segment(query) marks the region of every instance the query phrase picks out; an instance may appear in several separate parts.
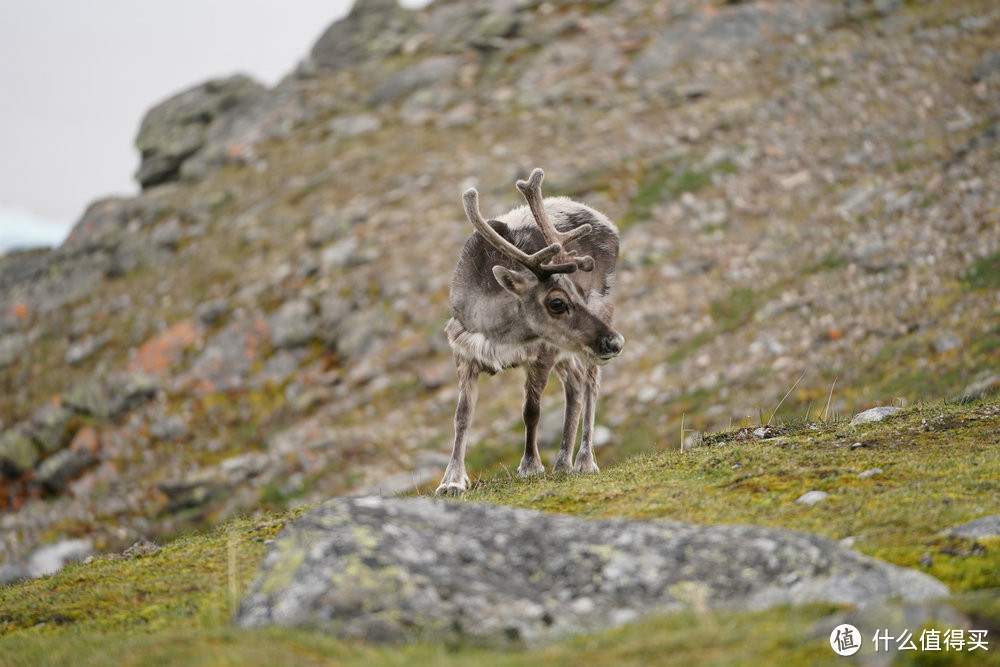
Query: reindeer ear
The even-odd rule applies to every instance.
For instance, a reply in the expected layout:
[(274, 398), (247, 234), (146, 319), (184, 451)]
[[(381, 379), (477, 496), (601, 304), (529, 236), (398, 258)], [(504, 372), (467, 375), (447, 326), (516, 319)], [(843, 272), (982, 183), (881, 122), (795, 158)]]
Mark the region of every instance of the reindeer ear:
[(503, 288), (517, 296), (521, 297), (529, 291), (537, 282), (537, 278), (529, 272), (521, 272), (498, 265), (493, 267), (492, 271), (497, 281)]

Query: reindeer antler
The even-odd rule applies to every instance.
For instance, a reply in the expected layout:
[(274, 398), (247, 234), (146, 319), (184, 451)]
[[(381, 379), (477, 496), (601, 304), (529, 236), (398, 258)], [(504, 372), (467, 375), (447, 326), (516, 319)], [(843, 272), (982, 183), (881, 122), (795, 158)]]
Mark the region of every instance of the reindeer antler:
[(496, 249), (509, 258), (525, 266), (542, 279), (552, 274), (559, 273), (570, 273), (577, 269), (576, 261), (554, 264), (543, 264), (557, 255), (564, 254), (560, 243), (555, 242), (531, 255), (529, 255), (500, 235), (481, 215), (478, 203), (478, 193), (475, 188), (470, 188), (463, 195), (464, 206), (466, 215), (477, 231)]
[[(591, 224), (584, 224), (574, 229), (564, 233), (558, 232), (547, 216), (544, 206), (541, 190), (541, 184), (544, 177), (544, 171), (536, 167), (530, 174), (528, 181), (518, 180), (515, 185), (524, 197), (544, 237), (550, 248), (557, 244), (564, 248), (572, 241), (591, 232), (592, 228)], [(592, 257), (586, 256), (577, 257), (574, 252), (562, 251), (557, 259), (562, 263), (574, 263), (576, 267), (584, 271), (591, 271), (594, 267), (594, 261)]]

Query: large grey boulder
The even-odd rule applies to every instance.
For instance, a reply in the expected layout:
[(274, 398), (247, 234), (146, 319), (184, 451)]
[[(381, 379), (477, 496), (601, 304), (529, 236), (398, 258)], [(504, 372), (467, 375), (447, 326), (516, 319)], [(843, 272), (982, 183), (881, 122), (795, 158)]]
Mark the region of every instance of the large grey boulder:
[(263, 96), (267, 88), (245, 76), (239, 75), (223, 79), (209, 81), (178, 94), (153, 107), (143, 118), (135, 144), (141, 155), (141, 163), (135, 177), (144, 188), (180, 179), (182, 164), (201, 150), (208, 139), (212, 125), (233, 114), (245, 109)]
[(710, 608), (760, 609), (777, 605), (813, 602), (865, 605), (895, 598), (916, 601), (947, 595), (948, 589), (933, 577), (875, 560), (819, 536), (747, 525), (701, 526), (669, 521), (593, 520), (483, 504), (374, 497), (334, 498), (299, 519), (275, 539), (234, 620), (239, 626), (305, 626), (319, 628), (338, 635), (380, 641), (434, 637), (449, 639), (473, 637), (490, 641), (521, 643), (622, 624), (648, 613)]
[(406, 36), (415, 30), (414, 12), (401, 8), (395, 0), (357, 0), (346, 17), (332, 24), (321, 36), (312, 48), (308, 67), (329, 70), (336, 70), (360, 63), (370, 58), (380, 58), (396, 52), (401, 48)]

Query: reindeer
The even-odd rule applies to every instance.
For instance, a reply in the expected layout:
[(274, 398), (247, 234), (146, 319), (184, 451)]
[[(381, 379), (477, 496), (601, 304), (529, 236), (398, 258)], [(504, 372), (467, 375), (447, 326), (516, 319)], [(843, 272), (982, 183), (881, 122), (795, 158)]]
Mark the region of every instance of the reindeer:
[[(517, 472), (522, 478), (545, 472), (537, 447), (536, 433), (540, 412), (540, 398), (554, 369), (565, 391), (563, 438), (552, 470), (597, 473), (592, 440), (601, 366), (620, 354), (625, 338), (611, 327), (614, 305), (611, 295), (615, 280), (619, 243), (617, 227), (605, 216), (590, 207), (563, 197), (542, 199), (541, 185), (545, 172), (535, 168), (528, 179), (515, 184), (528, 203), (488, 222), (480, 214), (477, 191), (472, 187), (463, 194), (465, 212), (476, 231), (465, 243), (453, 276), (450, 295), (452, 316), (445, 329), (457, 366), (459, 397), (456, 411), (454, 450), (436, 495), (458, 495), (470, 487), (465, 465), (468, 434), (478, 394), (478, 375), (523, 366), (526, 370), (524, 405), (525, 449)], [(574, 464), (572, 457), (582, 412), (582, 441)]]

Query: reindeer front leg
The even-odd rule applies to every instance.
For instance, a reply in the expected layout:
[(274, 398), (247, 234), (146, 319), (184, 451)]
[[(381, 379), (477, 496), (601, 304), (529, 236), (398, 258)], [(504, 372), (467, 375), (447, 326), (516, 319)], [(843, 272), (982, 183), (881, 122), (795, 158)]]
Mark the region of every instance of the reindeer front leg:
[(578, 363), (572, 357), (557, 364), (556, 369), (564, 388), (565, 400), (564, 423), (560, 448), (552, 472), (567, 472), (572, 469), (573, 457), (581, 411), (581, 397), (583, 381), (583, 376)]
[(459, 381), (459, 397), (454, 421), (455, 427), (455, 439), (452, 455), (442, 480), (434, 495), (459, 495), (469, 489), (470, 481), (466, 471), (465, 462), (468, 434), (478, 396), (478, 373), (473, 371), (468, 362), (456, 359)]
[(592, 442), (595, 422), (595, 416), (600, 376), (600, 370), (597, 364), (587, 364), (584, 392), (583, 419), (583, 429), (580, 449), (573, 467), (573, 472), (584, 473), (598, 473), (599, 469), (594, 458)]
[(525, 396), (523, 408), (523, 418), (525, 425), (525, 450), (518, 469), (518, 476), (527, 477), (544, 472), (544, 466), (541, 461), (537, 447), (537, 427), (540, 417), (540, 398), (547, 384), (549, 375), (554, 364), (556, 353), (555, 349), (544, 349), (538, 357), (526, 367), (527, 375), (525, 386)]

